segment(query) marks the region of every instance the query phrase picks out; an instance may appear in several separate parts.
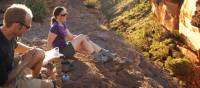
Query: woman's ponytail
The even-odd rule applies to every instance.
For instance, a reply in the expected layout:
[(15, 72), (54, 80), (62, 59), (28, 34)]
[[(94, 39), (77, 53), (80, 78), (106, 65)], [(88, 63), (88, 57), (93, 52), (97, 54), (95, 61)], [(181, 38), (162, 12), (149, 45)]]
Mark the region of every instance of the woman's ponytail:
[(51, 25), (56, 22), (56, 21), (55, 17), (52, 17), (51, 20)]

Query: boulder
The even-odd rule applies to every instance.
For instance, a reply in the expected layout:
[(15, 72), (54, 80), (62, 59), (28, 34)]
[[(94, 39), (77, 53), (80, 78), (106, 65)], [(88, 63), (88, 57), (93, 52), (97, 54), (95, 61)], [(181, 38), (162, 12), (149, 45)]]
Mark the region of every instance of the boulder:
[(176, 30), (180, 27), (178, 26), (179, 24), (179, 16), (181, 4), (182, 4), (182, 0), (177, 0), (179, 1), (175, 0), (151, 0), (152, 4), (152, 11), (158, 19), (163, 26), (168, 30), (173, 31), (171, 30)]
[(200, 34), (199, 30), (200, 26), (199, 25), (200, 23), (199, 18), (200, 20), (199, 13), (200, 8), (198, 2), (199, 4), (200, 0), (184, 0), (184, 2), (181, 8), (180, 12), (179, 21), (180, 21), (179, 24), (179, 33), (181, 33), (186, 39), (188, 43), (189, 44), (191, 45), (193, 49), (198, 50), (200, 49)]

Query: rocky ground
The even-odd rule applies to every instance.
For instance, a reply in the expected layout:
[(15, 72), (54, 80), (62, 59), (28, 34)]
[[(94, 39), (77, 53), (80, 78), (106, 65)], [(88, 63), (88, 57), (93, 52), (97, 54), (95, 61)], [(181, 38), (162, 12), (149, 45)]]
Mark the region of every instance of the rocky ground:
[[(113, 31), (105, 29), (107, 28), (101, 26), (103, 15), (99, 11), (95, 9), (89, 9), (84, 6), (79, 0), (66, 0), (62, 2), (62, 5), (66, 6), (70, 14), (68, 18), (67, 23), (71, 32), (75, 34), (85, 34), (89, 35), (90, 39), (102, 47), (108, 49), (113, 52), (117, 53), (117, 55), (126, 59), (124, 63), (120, 63), (117, 61), (115, 61), (103, 64), (104, 63), (96, 63), (92, 60), (88, 58), (83, 55), (77, 54), (76, 59), (72, 62), (75, 68), (74, 70), (68, 73), (70, 76), (70, 80), (64, 82), (64, 88), (121, 88), (175, 88), (179, 88), (176, 82), (172, 81), (167, 74), (151, 64), (144, 58), (140, 52), (136, 51), (133, 47), (128, 44), (119, 36)], [(33, 26), (30, 31), (23, 36), (19, 41), (21, 41), (29, 45), (33, 46), (37, 46), (41, 48), (46, 49), (47, 35), (48, 34), (49, 22), (51, 21), (47, 20), (51, 17), (47, 17), (49, 18), (43, 23), (33, 23)]]

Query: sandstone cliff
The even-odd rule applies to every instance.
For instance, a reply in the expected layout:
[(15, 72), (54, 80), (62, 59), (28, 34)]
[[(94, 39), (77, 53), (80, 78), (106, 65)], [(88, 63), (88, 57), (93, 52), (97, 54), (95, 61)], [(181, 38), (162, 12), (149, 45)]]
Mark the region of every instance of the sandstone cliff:
[(184, 38), (187, 42), (190, 47), (195, 50), (199, 50), (200, 48), (200, 31), (199, 33), (200, 24), (199, 9), (200, 11), (199, 4), (200, 0), (151, 0), (152, 4), (152, 10), (153, 12), (156, 16), (162, 25), (167, 29), (172, 31), (173, 30), (178, 30), (181, 35), (183, 35)]
[(184, 2), (181, 8), (179, 17), (180, 17), (179, 21), (180, 21), (179, 25), (180, 29), (179, 27), (179, 32), (185, 36), (187, 40), (189, 40), (190, 45), (192, 45), (192, 46), (195, 50), (199, 50), (200, 48), (200, 36), (199, 27), (197, 25), (199, 24), (198, 20), (200, 17), (197, 17), (198, 13), (197, 15), (199, 8), (198, 8), (199, 6), (197, 5), (197, 1), (198, 3), (200, 0), (184, 0)]
[(178, 27), (179, 21), (179, 17), (180, 9), (182, 2), (183, 1), (180, 1), (176, 2), (178, 1), (168, 0), (151, 0), (152, 2), (152, 10), (153, 12), (161, 23), (161, 24), (165, 26), (166, 28), (167, 29), (172, 31), (173, 30), (177, 30), (179, 26)]

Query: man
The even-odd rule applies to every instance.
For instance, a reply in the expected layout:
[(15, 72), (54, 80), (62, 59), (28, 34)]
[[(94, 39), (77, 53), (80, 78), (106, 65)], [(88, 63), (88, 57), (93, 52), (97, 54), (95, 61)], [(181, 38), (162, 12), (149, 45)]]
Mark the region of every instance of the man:
[[(7, 9), (4, 14), (3, 22), (3, 26), (1, 27), (0, 28), (0, 88), (3, 87), (15, 87), (13, 86), (20, 88), (27, 87), (36, 88), (35, 85), (33, 80), (29, 82), (33, 82), (34, 83), (28, 83), (32, 85), (30, 86), (19, 86), (16, 81), (18, 80), (17, 78), (19, 77), (26, 67), (32, 69), (32, 76), (36, 78), (39, 73), (42, 65), (43, 60), (45, 56), (44, 51), (40, 49), (27, 46), (19, 42), (16, 42), (16, 38), (21, 36), (30, 29), (32, 21), (32, 17), (33, 17), (31, 10), (24, 5), (20, 4), (14, 4), (7, 8)], [(39, 84), (37, 83), (36, 85), (39, 85), (40, 88), (51, 88), (52, 86), (52, 82), (50, 83), (44, 81), (44, 82), (38, 79), (38, 80), (34, 82), (41, 82)], [(20, 62), (15, 66), (13, 68), (14, 60), (14, 53), (20, 53), (22, 54)], [(24, 81), (27, 82), (29, 81)]]

